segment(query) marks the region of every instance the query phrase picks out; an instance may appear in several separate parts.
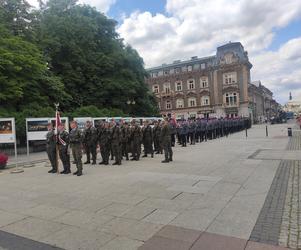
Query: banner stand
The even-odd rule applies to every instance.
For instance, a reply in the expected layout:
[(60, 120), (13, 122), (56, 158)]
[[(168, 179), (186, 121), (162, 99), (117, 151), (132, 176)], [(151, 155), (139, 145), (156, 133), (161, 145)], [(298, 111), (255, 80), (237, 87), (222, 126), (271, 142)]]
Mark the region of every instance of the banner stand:
[(15, 118), (0, 118), (0, 143), (6, 143), (11, 144), (9, 143), (14, 143), (14, 146), (16, 167), (18, 166), (18, 162), (17, 145), (16, 137), (15, 122)]

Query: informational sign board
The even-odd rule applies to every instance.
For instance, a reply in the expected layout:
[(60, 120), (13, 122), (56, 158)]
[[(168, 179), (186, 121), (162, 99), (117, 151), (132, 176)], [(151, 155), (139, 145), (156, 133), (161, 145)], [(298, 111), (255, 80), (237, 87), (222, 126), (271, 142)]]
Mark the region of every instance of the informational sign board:
[(13, 118), (0, 118), (0, 143), (15, 143), (16, 141), (15, 123), (15, 119)]
[(46, 140), (46, 135), (48, 130), (47, 127), (48, 124), (50, 119), (48, 118), (27, 118), (26, 121), (27, 140), (27, 141), (36, 140)]
[(106, 117), (95, 117), (97, 118), (93, 118), (93, 124), (96, 128), (100, 123), (105, 122), (109, 119)]
[(78, 125), (78, 128), (82, 130), (84, 129), (87, 121), (89, 121), (93, 122), (93, 118), (91, 117), (77, 117), (73, 119), (77, 122)]
[[(69, 131), (69, 121), (68, 117), (61, 117), (61, 123), (65, 125), (65, 128), (68, 133)], [(50, 118), (50, 121), (52, 124), (54, 128), (56, 124), (55, 123), (56, 119), (54, 118)]]

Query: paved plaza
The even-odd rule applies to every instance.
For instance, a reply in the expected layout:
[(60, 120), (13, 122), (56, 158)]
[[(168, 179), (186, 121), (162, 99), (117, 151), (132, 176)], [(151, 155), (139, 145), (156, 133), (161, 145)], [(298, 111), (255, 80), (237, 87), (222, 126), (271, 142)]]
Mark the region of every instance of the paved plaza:
[[(292, 139), (287, 138), (287, 127), (293, 124), (268, 125), (270, 136), (266, 137), (265, 125), (256, 125), (248, 131), (248, 138), (244, 131), (225, 137), (183, 148), (177, 145), (174, 149), (174, 162), (167, 164), (161, 163), (163, 155), (156, 155), (154, 159), (144, 158), (140, 161), (123, 161), (123, 165), (119, 166), (84, 165), (84, 175), (80, 177), (69, 175), (48, 174), (49, 167), (45, 167), (45, 162), (36, 162), (34, 167), (24, 168), (24, 173), (12, 174), (9, 169), (0, 173), (0, 249), (76, 249), (122, 250), (141, 249), (167, 250), (172, 249), (184, 250), (189, 249), (220, 250), (272, 250), (301, 247), (299, 239), (301, 219), (299, 215), (300, 197), (301, 159), (300, 132), (295, 129)], [(40, 153), (39, 159), (44, 159)]]

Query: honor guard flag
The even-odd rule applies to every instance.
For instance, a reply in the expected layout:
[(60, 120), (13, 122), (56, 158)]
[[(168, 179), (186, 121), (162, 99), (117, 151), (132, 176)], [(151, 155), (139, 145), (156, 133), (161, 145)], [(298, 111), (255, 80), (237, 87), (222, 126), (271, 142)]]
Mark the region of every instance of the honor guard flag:
[(61, 124), (62, 125), (59, 111), (56, 111), (56, 115), (55, 128), (55, 134), (56, 132), (58, 142), (63, 145), (66, 146), (66, 142), (61, 138), (59, 133), (58, 132), (58, 128)]

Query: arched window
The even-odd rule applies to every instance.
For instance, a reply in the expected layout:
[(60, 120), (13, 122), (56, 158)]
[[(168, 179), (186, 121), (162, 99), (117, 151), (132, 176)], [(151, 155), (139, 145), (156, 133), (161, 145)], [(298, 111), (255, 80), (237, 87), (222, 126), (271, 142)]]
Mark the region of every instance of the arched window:
[(196, 98), (195, 97), (192, 97), (188, 98), (188, 106), (191, 107), (195, 107), (196, 105)]
[(184, 100), (182, 99), (177, 99), (176, 102), (176, 107), (179, 108), (184, 108)]
[(208, 96), (202, 96), (201, 99), (201, 105), (204, 106), (210, 105), (210, 97)]

